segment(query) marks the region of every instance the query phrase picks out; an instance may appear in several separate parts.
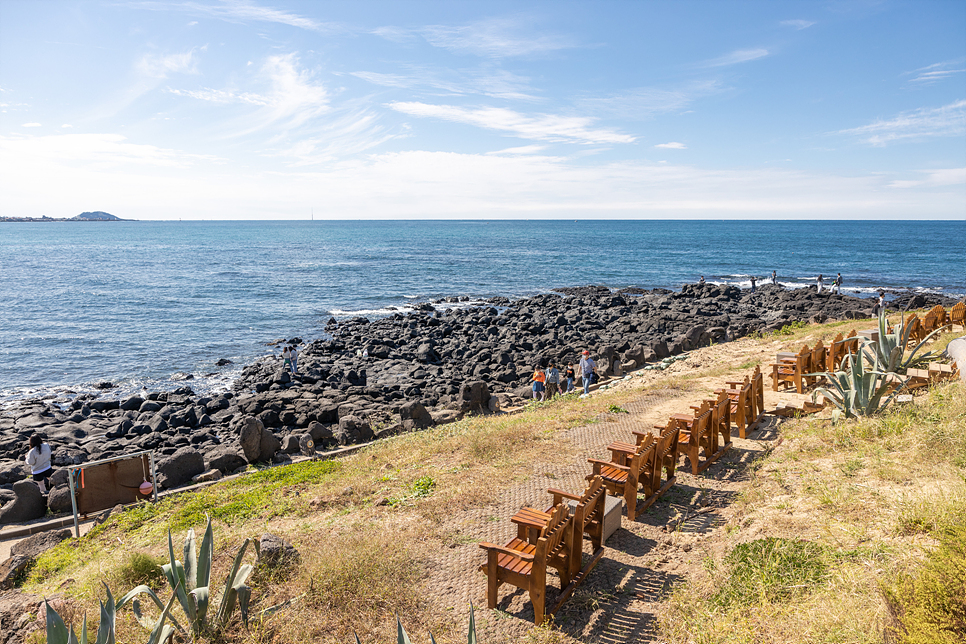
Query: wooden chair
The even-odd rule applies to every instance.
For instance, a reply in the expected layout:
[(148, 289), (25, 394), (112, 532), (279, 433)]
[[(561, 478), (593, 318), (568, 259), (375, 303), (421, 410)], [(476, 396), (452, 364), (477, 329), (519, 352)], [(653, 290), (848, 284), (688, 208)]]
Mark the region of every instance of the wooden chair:
[(966, 331), (966, 302), (961, 301), (954, 305), (950, 310), (948, 314), (948, 320), (950, 325), (960, 326)]
[(748, 426), (750, 430), (756, 429), (764, 414), (764, 395), (763, 374), (759, 366), (756, 366), (752, 376), (752, 390), (751, 394), (754, 404), (754, 420)]
[[(552, 497), (552, 505), (543, 512), (530, 508), (522, 508), (511, 520), (518, 525), (518, 537), (535, 543), (539, 535), (539, 530), (545, 528), (550, 519), (554, 508), (567, 500), (574, 501), (573, 519), (574, 527), (573, 550), (570, 556), (570, 578), (574, 581), (583, 580), (603, 554), (603, 520), (605, 511), (606, 489), (603, 481), (600, 476), (591, 476), (583, 494), (578, 496), (553, 488), (546, 490)], [(581, 571), (583, 538), (590, 540), (593, 551), (592, 560), (585, 569)]]
[[(753, 382), (747, 375), (743, 381), (730, 381), (726, 383), (731, 388), (715, 390), (719, 396), (724, 395), (728, 398), (730, 403), (729, 416), (729, 423), (733, 425), (739, 436), (743, 439), (757, 426), (758, 415), (756, 413), (756, 396)], [(761, 404), (763, 408), (763, 391)], [(760, 369), (758, 373), (760, 377)]]
[[(675, 483), (676, 479), (675, 473), (678, 456), (679, 429), (677, 420), (670, 419), (666, 427), (655, 426), (660, 431), (653, 454), (653, 457), (643, 462), (639, 476), (640, 483), (644, 489), (645, 498), (636, 505), (635, 516), (644, 511)], [(654, 438), (652, 433), (633, 431), (637, 439), (636, 444), (617, 442), (608, 445), (613, 460), (619, 462), (623, 455), (624, 466), (642, 442), (649, 441)], [(662, 472), (666, 472), (666, 476), (662, 477)]]
[(905, 319), (904, 328), (911, 328), (909, 335), (909, 344), (914, 345), (919, 343), (923, 340), (927, 334), (924, 329), (924, 325), (916, 313), (912, 313)]
[(911, 390), (927, 387), (931, 384), (930, 374), (928, 369), (909, 368), (906, 372), (907, 379), (906, 384), (906, 389)]
[[(809, 373), (814, 374), (820, 374), (825, 372), (827, 361), (827, 350), (820, 339), (812, 349), (810, 353)], [(819, 380), (824, 380), (824, 377), (820, 375), (809, 375), (805, 377), (806, 386), (812, 386), (819, 382)]]
[[(706, 401), (694, 414), (689, 424), (679, 420), (679, 452), (683, 453), (691, 463), (692, 473), (696, 475), (704, 471), (726, 451), (730, 448), (730, 443), (721, 447), (721, 449), (716, 449), (715, 429), (712, 425), (712, 408)], [(704, 450), (704, 461), (699, 460), (699, 453)]]
[[(714, 439), (714, 448), (717, 453), (720, 446), (724, 446), (726, 450), (732, 443), (730, 426), (731, 426), (730, 412), (731, 408), (731, 401), (728, 395), (723, 392), (719, 392), (717, 398), (712, 401), (706, 401), (711, 403), (712, 417), (711, 422)], [(752, 402), (751, 406), (753, 409), (753, 396), (750, 389), (752, 385), (749, 385), (749, 398)]]
[(857, 353), (858, 349), (858, 340), (854, 328), (844, 339), (840, 332), (830, 345), (828, 349), (826, 361), (826, 370), (830, 373), (835, 373), (839, 368), (842, 362), (847, 355), (851, 353)]
[(811, 354), (807, 346), (803, 346), (800, 352), (791, 358), (784, 358), (772, 364), (773, 391), (779, 391), (779, 384), (783, 384), (783, 388), (793, 384), (797, 393), (802, 394), (805, 388), (804, 375), (810, 366)]
[(559, 566), (562, 589), (570, 584), (570, 554), (573, 549), (573, 520), (565, 503), (554, 508), (545, 527), (541, 529), (535, 545), (518, 537), (513, 539), (504, 546), (483, 542), (478, 545), (487, 552), (487, 561), (480, 568), (487, 576), (487, 599), (490, 610), (496, 608), (498, 601), (498, 590), (502, 584), (509, 583), (528, 592), (534, 609), (534, 622), (538, 627), (545, 620), (545, 609), (548, 566)]
[(611, 461), (588, 459), (594, 468), (591, 476), (600, 476), (609, 493), (615, 496), (623, 497), (626, 505), (627, 518), (631, 521), (635, 520), (638, 510), (637, 496), (642, 472), (650, 472), (650, 461), (655, 458), (657, 442), (652, 434), (647, 434), (634, 448), (632, 453), (628, 455), (624, 444), (611, 450)]

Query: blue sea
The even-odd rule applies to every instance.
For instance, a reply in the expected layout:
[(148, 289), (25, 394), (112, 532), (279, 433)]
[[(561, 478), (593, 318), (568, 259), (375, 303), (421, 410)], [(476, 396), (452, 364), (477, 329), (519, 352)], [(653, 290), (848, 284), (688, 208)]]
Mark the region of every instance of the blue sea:
[[(168, 222), (0, 223), (0, 401), (73, 391), (80, 392), (103, 380), (118, 383), (123, 391), (145, 387), (164, 390), (187, 384), (170, 378), (176, 374), (192, 374), (195, 391), (228, 386), (243, 365), (274, 350), (266, 342), (298, 336), (307, 340), (322, 336), (329, 317), (386, 315), (418, 302), (451, 296), (526, 296), (565, 286), (600, 284), (612, 287), (677, 288), (704, 275), (707, 281), (745, 285), (752, 274), (763, 278), (774, 270), (788, 287), (812, 285), (820, 272), (830, 279), (842, 271), (846, 293), (870, 295), (879, 288), (915, 288), (956, 295), (966, 292), (966, 222), (931, 221), (781, 222), (745, 221), (396, 221)], [(221, 369), (214, 364), (223, 357), (234, 363)]]

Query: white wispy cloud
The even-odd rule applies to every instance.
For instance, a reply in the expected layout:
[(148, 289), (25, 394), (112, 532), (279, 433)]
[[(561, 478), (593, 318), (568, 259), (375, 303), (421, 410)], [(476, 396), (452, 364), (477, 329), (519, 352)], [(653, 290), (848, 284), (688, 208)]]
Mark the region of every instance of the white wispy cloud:
[(808, 20), (800, 19), (793, 19), (791, 20), (785, 20), (780, 22), (780, 25), (783, 26), (791, 27), (798, 30), (802, 30), (812, 26), (817, 22)]
[(522, 20), (509, 18), (496, 18), (458, 26), (442, 25), (430, 25), (414, 29), (388, 26), (375, 29), (372, 33), (396, 42), (408, 42), (420, 37), (432, 45), (458, 53), (465, 53), (490, 58), (502, 58), (541, 54), (575, 46), (570, 40), (560, 35), (537, 33)]
[(584, 111), (600, 115), (606, 115), (629, 120), (639, 120), (651, 117), (656, 114), (681, 111), (686, 109), (696, 100), (722, 92), (726, 89), (720, 82), (712, 80), (689, 83), (677, 88), (669, 89), (648, 87), (631, 89), (618, 94), (604, 96), (582, 97), (576, 99), (575, 104)]
[(193, 51), (171, 54), (145, 54), (136, 62), (136, 70), (145, 76), (160, 79), (165, 79), (172, 73), (182, 73), (193, 74), (197, 73), (197, 60)]
[(287, 11), (259, 5), (255, 3), (236, 0), (225, 0), (211, 4), (188, 1), (182, 2), (146, 1), (139, 2), (126, 2), (125, 6), (158, 11), (181, 11), (192, 15), (207, 16), (231, 22), (262, 22), (282, 24), (307, 30), (321, 32), (340, 30), (339, 26), (332, 23), (323, 23), (301, 15)]
[(538, 153), (547, 148), (543, 145), (534, 145), (530, 145), (507, 148), (501, 150), (488, 152), (485, 154), (490, 155), (529, 155)]
[(684, 143), (678, 142), (668, 142), (654, 145), (655, 148), (668, 149), (686, 149), (687, 147)]
[(949, 61), (937, 63), (908, 72), (903, 75), (913, 76), (908, 82), (926, 85), (931, 84), (958, 74), (966, 73), (966, 67), (962, 58), (954, 61)]
[(4, 159), (8, 161), (16, 157), (28, 162), (33, 159), (41, 159), (58, 164), (89, 163), (91, 167), (119, 169), (132, 164), (140, 166), (189, 168), (199, 161), (218, 161), (216, 156), (193, 154), (151, 145), (131, 143), (124, 135), (99, 133), (79, 134), (64, 134), (37, 136), (5, 137), (0, 141)]
[(962, 100), (937, 108), (921, 108), (917, 110), (902, 113), (895, 117), (887, 120), (879, 120), (867, 125), (838, 131), (836, 134), (859, 136), (868, 143), (877, 146), (882, 146), (894, 141), (920, 139), (924, 138), (962, 136), (966, 131), (966, 100)]
[(29, 122), (21, 125), (21, 127), (29, 128), (40, 127), (42, 126), (42, 124), (37, 122)]
[(938, 187), (947, 186), (966, 185), (966, 167), (961, 168), (935, 169), (921, 171), (923, 177), (919, 179), (895, 180), (890, 183), (890, 187), (901, 188), (930, 187)]
[(734, 65), (762, 58), (768, 56), (770, 52), (764, 48), (756, 48), (754, 49), (746, 49), (738, 50), (714, 59), (704, 62), (699, 66), (710, 67), (721, 67)]
[(195, 90), (172, 88), (166, 89), (170, 93), (216, 104), (244, 104), (256, 106), (258, 110), (236, 125), (236, 134), (247, 134), (272, 126), (278, 127), (284, 130), (296, 128), (330, 110), (329, 92), (322, 83), (317, 81), (313, 73), (301, 67), (298, 56), (292, 53), (268, 57), (258, 73), (258, 80), (265, 87), (263, 92), (240, 91), (225, 89), (202, 88)]
[(391, 102), (387, 106), (399, 112), (415, 116), (436, 118), (508, 133), (523, 138), (551, 142), (590, 144), (632, 143), (636, 138), (611, 129), (593, 127), (595, 119), (587, 117), (576, 117), (547, 114), (530, 116), (504, 108), (487, 107), (473, 109), (447, 105), (435, 105), (418, 102)]
[(529, 78), (523, 77), (503, 69), (482, 69), (472, 70), (440, 69), (409, 66), (404, 73), (384, 73), (363, 71), (351, 72), (350, 75), (380, 86), (398, 88), (428, 88), (455, 95), (482, 95), (491, 97), (518, 100), (531, 100), (535, 98), (530, 92)]

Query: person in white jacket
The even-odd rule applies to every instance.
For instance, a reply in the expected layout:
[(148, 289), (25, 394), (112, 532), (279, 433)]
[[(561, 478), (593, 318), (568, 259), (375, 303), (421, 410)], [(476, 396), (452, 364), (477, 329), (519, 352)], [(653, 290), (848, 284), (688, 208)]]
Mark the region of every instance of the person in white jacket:
[(42, 437), (35, 433), (30, 439), (30, 444), (31, 448), (26, 457), (26, 461), (32, 475), (33, 480), (38, 483), (42, 493), (46, 495), (49, 484), (49, 480), (53, 473), (51, 465), (51, 449), (50, 445), (43, 441)]

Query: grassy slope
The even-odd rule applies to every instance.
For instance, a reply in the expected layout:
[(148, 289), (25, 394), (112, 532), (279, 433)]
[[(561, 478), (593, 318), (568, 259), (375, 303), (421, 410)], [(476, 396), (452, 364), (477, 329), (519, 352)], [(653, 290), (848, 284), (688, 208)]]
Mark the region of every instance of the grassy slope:
[[(270, 529), (287, 537), (301, 549), (304, 566), (296, 573), (255, 574), (253, 600), (264, 607), (304, 593), (300, 606), (247, 632), (237, 626), (224, 637), (232, 642), (350, 641), (355, 629), (364, 641), (388, 641), (394, 634), (393, 611), (405, 615), (409, 630), (432, 630), (440, 643), (462, 639), (463, 624), (449, 616), (433, 613), (415, 589), (427, 573), (420, 552), (425, 541), (461, 538), (438, 533), (439, 517), (455, 508), (482, 507), (498, 496), (503, 485), (531, 474), (530, 462), (572, 457), (557, 451), (553, 439), (556, 431), (581, 424), (641, 393), (618, 389), (586, 400), (562, 399), (510, 416), (477, 418), (397, 438), (336, 462), (312, 462), (271, 470), (121, 513), (80, 541), (71, 541), (43, 556), (28, 576), (23, 590), (46, 593), (63, 592), (76, 600), (76, 614), (96, 615), (96, 599), (105, 580), (117, 595), (141, 581), (157, 584), (143, 555), (159, 558), (165, 555), (167, 530), (173, 530), (177, 548), (188, 526), (200, 532), (208, 513), (216, 525), (215, 578), (223, 577), (241, 541)], [(721, 535), (726, 547), (708, 555), (706, 566), (666, 602), (661, 618), (662, 638), (673, 642), (780, 641), (879, 641), (889, 613), (879, 587), (902, 571), (915, 569), (935, 542), (936, 529), (964, 519), (955, 511), (966, 499), (962, 474), (966, 465), (966, 399), (961, 385), (948, 385), (931, 393), (926, 403), (899, 408), (878, 420), (832, 424), (828, 421), (798, 420), (782, 426), (786, 444), (756, 466), (736, 518)], [(737, 544), (771, 536), (808, 540), (811, 556), (796, 559), (793, 548), (750, 546), (725, 555)], [(806, 336), (831, 338), (845, 327), (843, 322), (792, 330), (780, 339), (791, 345)], [(127, 609), (119, 616), (119, 642), (145, 640)], [(752, 581), (791, 567), (802, 574), (761, 587)], [(749, 575), (743, 561), (778, 562)]]

